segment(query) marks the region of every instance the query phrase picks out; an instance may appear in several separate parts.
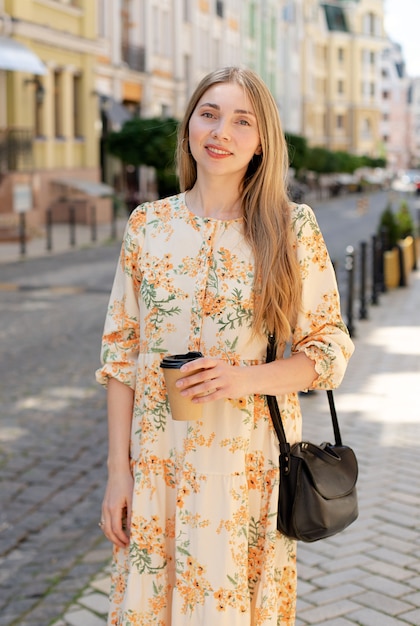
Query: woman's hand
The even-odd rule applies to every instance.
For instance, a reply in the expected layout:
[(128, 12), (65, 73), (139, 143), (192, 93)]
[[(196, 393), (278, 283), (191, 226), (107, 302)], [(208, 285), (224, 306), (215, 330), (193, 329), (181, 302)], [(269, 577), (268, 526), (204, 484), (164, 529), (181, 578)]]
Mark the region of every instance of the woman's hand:
[(305, 353), (301, 352), (295, 354), (288, 358), (280, 358), (272, 362), (246, 366), (234, 366), (220, 359), (206, 357), (194, 360), (182, 366), (181, 371), (186, 376), (179, 379), (176, 384), (182, 395), (189, 398), (195, 403), (203, 403), (220, 399), (236, 399), (256, 394), (263, 395), (282, 395), (310, 388), (318, 376), (314, 361), (307, 357)]
[(102, 529), (106, 537), (117, 546), (123, 548), (129, 545), (129, 536), (131, 520), (131, 510), (134, 481), (131, 472), (126, 470), (126, 471), (110, 474), (108, 481), (102, 506)]
[(182, 396), (191, 398), (194, 403), (203, 403), (224, 398), (236, 399), (248, 395), (253, 392), (249, 389), (249, 372), (250, 368), (231, 365), (224, 360), (204, 357), (183, 365), (180, 371), (186, 376), (178, 380), (176, 384)]

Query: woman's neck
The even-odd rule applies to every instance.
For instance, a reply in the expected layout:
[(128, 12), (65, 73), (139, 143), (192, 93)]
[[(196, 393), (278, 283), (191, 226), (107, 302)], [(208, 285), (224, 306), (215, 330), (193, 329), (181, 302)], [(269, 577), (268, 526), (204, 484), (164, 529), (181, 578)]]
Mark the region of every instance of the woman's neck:
[(223, 220), (230, 220), (239, 218), (243, 216), (240, 197), (238, 190), (233, 190), (221, 188), (220, 183), (215, 189), (208, 185), (204, 186), (196, 182), (192, 189), (186, 192), (186, 204), (191, 212), (201, 217), (205, 217)]

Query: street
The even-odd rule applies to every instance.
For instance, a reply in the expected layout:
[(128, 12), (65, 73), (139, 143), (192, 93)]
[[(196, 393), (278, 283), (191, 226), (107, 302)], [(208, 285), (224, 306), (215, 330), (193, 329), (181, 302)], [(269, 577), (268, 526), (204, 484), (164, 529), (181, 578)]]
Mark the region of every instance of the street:
[[(0, 581), (0, 624), (26, 624), (46, 626), (109, 558), (110, 550), (97, 526), (105, 479), (106, 437), (105, 394), (94, 380), (94, 371), (99, 362), (100, 339), (109, 291), (119, 246), (83, 251), (1, 268), (2, 282), (14, 278), (22, 281), (23, 290), (1, 291), (1, 329), (0, 398), (1, 404), (0, 457), (1, 484), (0, 541), (1, 568)], [(84, 562), (84, 555), (97, 548), (98, 562)], [(48, 592), (48, 603), (37, 608), (37, 604)]]
[[(106, 473), (106, 427), (105, 394), (94, 380), (94, 372), (99, 364), (100, 341), (107, 302), (119, 250), (119, 241), (111, 245), (88, 248), (64, 254), (0, 265), (1, 354), (0, 369), (1, 420), (0, 425), (0, 564), (0, 626), (47, 626), (109, 561), (110, 549), (97, 526)], [(369, 195), (369, 206), (365, 214), (358, 214), (356, 196), (350, 196), (317, 204), (312, 203), (333, 259), (344, 259), (347, 244), (356, 246), (375, 232), (379, 213), (384, 209), (388, 195), (383, 192)], [(411, 206), (415, 209), (415, 198), (410, 198)]]

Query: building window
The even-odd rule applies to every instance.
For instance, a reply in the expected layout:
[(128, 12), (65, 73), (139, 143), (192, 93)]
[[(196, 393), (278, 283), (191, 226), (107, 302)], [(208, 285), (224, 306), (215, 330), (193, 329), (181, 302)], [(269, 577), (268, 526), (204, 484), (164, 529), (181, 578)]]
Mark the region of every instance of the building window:
[(374, 13), (370, 12), (364, 15), (363, 22), (363, 31), (365, 35), (374, 36), (378, 34), (378, 18)]
[(158, 7), (154, 6), (152, 10), (153, 37), (153, 51), (155, 55), (159, 54), (159, 47), (160, 43), (159, 38), (159, 33), (160, 13)]
[(256, 9), (255, 2), (251, 2), (249, 6), (249, 34), (250, 38), (255, 39), (256, 35)]
[(277, 36), (276, 38), (277, 21), (276, 17), (273, 16), (271, 19), (270, 28), (270, 37), (271, 49), (275, 50), (276, 48), (276, 44)]
[(337, 52), (338, 56), (338, 61), (341, 63), (343, 63), (345, 58), (345, 52), (344, 48), (339, 47)]
[(372, 134), (371, 121), (367, 118), (365, 118), (362, 122), (362, 127), (361, 131), (362, 138), (367, 139), (371, 138)]
[(54, 136), (57, 138), (63, 138), (64, 134), (63, 123), (63, 113), (62, 109), (63, 101), (63, 96), (62, 92), (63, 86), (63, 76), (61, 70), (55, 70), (53, 77), (53, 87), (54, 109)]
[(338, 80), (337, 85), (337, 90), (338, 94), (344, 95), (344, 81), (342, 80)]
[(183, 18), (184, 22), (189, 22), (191, 21), (190, 10), (190, 0), (184, 0), (183, 5)]
[(107, 12), (106, 11), (105, 0), (99, 0), (99, 4), (97, 13), (98, 27), (98, 34), (101, 38), (106, 36), (106, 16)]
[(343, 130), (344, 128), (344, 115), (340, 114), (336, 116), (336, 128), (340, 130)]
[(162, 41), (162, 50), (163, 56), (170, 57), (171, 55), (171, 23), (170, 16), (168, 11), (162, 11), (162, 34), (163, 32)]
[(224, 4), (222, 0), (216, 0), (216, 15), (222, 18), (224, 17)]
[(370, 64), (374, 66), (376, 61), (376, 56), (374, 51), (370, 51)]
[(329, 31), (350, 32), (347, 24), (346, 16), (342, 7), (335, 6), (326, 4), (322, 6), (324, 8), (327, 25)]
[(370, 96), (373, 97), (375, 96), (375, 84), (376, 83), (372, 82), (370, 84)]
[(75, 138), (81, 138), (83, 135), (83, 130), (82, 125), (83, 121), (82, 108), (82, 89), (81, 91), (82, 84), (82, 80), (81, 76), (77, 74), (73, 76), (73, 133)]

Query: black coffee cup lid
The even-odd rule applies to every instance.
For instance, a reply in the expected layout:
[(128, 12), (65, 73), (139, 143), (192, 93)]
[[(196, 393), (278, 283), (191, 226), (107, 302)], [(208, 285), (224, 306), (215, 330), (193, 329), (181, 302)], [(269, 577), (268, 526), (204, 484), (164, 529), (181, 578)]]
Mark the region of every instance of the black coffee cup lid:
[(169, 355), (165, 356), (162, 360), (160, 364), (160, 368), (171, 369), (179, 369), (183, 365), (188, 362), (195, 360), (204, 356), (201, 352), (197, 351), (192, 351), (185, 354)]

